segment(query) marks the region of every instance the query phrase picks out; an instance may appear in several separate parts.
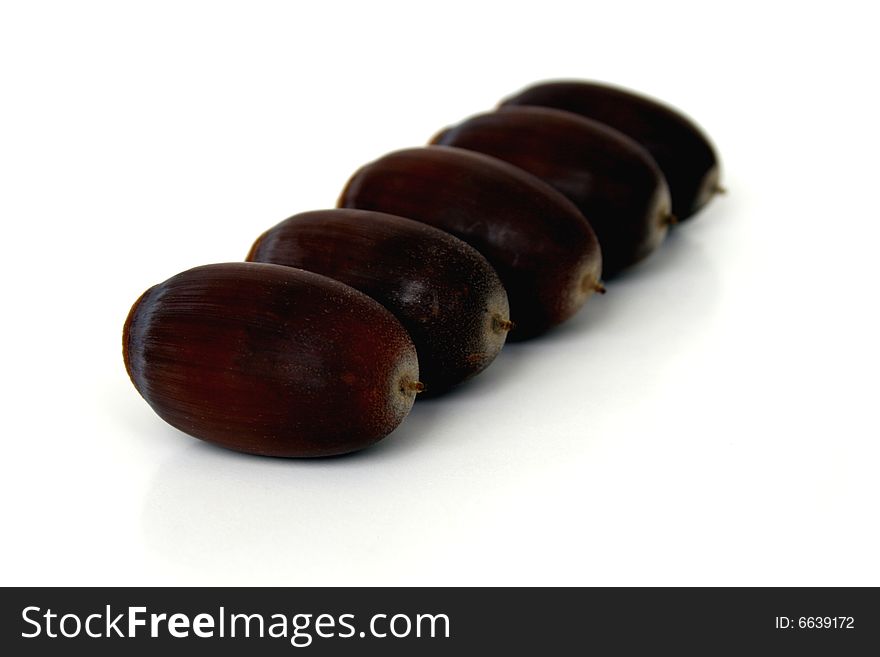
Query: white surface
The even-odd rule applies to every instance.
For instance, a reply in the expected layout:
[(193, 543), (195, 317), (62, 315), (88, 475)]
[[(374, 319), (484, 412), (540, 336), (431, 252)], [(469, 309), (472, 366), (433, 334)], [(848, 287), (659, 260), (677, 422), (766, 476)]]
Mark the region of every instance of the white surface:
[[(2, 584), (629, 584), (880, 585), (877, 383), (878, 123), (875, 64), (880, 60), (870, 2), (837, 2), (824, 12), (807, 3), (543, 3), (533, 3), (4, 3), (0, 12), (0, 215), (3, 219), (3, 368)], [(443, 400), (421, 402), (399, 430), (376, 448), (348, 458), (313, 462), (272, 460), (240, 455), (194, 441), (159, 421), (128, 381), (121, 358), (120, 331), (130, 305), (145, 288), (193, 265), (242, 259), (259, 232), (295, 212), (333, 205), (344, 181), (359, 165), (393, 149), (422, 143), (438, 130), (539, 79), (568, 76), (608, 80), (661, 97), (697, 118), (722, 151), (728, 194), (678, 231), (660, 252), (593, 301), (570, 323), (542, 340), (510, 346), (482, 377)]]

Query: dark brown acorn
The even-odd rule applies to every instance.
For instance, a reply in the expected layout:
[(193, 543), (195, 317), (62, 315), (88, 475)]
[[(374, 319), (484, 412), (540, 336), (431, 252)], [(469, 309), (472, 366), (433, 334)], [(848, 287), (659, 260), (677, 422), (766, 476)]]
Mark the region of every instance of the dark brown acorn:
[(388, 214), (352, 209), (334, 209), (303, 213), (291, 217), (265, 232), (254, 244), (246, 259), (296, 267), (334, 278), (363, 292), (382, 304), (397, 317), (412, 337), (418, 354), (420, 379), (425, 385), (425, 394), (437, 394), (477, 374), (490, 364), (502, 348), (511, 327), (506, 293), (494, 269), (478, 251), (448, 233), (419, 222)]
[(653, 156), (666, 178), (672, 197), (672, 211), (679, 220), (687, 219), (704, 206), (720, 190), (720, 165), (714, 149), (707, 137), (693, 121), (677, 110), (648, 97), (623, 89), (593, 82), (575, 81), (539, 83), (503, 101), (501, 106), (524, 105), (545, 106), (573, 112), (604, 123), (636, 140)]
[(653, 159), (637, 142), (604, 124), (564, 111), (534, 106), (511, 107), (470, 118), (441, 132), (431, 143), (465, 148), (496, 157), (515, 165), (540, 178), (568, 197), (583, 213), (596, 233), (601, 247), (603, 263), (603, 276), (607, 278), (647, 256), (664, 240), (671, 220), (669, 191), (663, 176)]
[(161, 418), (190, 435), (239, 451), (271, 456), (306, 457), (336, 455), (367, 447), (391, 432), (407, 415), (420, 388), (416, 351), (405, 330), (389, 311), (365, 295), (341, 283), (313, 273), (273, 264), (232, 263), (202, 266), (183, 272), (147, 290), (133, 305), (123, 330), (123, 355), (127, 371), (137, 390)]
[(465, 241), (482, 253), (497, 272), (507, 291), (514, 328), (509, 339), (523, 339), (537, 335), (572, 316), (596, 289), (600, 291), (601, 257), (596, 237), (585, 218), (569, 200), (544, 182), (520, 169), (495, 158), (458, 148), (434, 146), (397, 151), (364, 166), (352, 176), (340, 198), (339, 206), (386, 212), (414, 219), (444, 230)]

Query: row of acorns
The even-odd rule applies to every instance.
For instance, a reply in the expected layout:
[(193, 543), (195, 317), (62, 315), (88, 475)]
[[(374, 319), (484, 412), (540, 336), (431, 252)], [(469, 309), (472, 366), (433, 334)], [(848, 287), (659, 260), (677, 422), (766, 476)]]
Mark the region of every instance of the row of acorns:
[(434, 136), (430, 146), (396, 151), (360, 168), (348, 182), (335, 209), (303, 213), (287, 219), (258, 237), (245, 262), (202, 266), (184, 272), (146, 291), (133, 305), (122, 333), (124, 361), (133, 384), (161, 418), (192, 436), (243, 452), (288, 457), (329, 456), (365, 448), (391, 433), (409, 412), (417, 393), (437, 395), (479, 373), (493, 361), (506, 341), (533, 338), (569, 318), (611, 277), (646, 257), (661, 244), (671, 225), (692, 216), (720, 190), (718, 158), (706, 137), (690, 120), (667, 106), (625, 90), (588, 82), (539, 83), (504, 101), (498, 110), (475, 116)]

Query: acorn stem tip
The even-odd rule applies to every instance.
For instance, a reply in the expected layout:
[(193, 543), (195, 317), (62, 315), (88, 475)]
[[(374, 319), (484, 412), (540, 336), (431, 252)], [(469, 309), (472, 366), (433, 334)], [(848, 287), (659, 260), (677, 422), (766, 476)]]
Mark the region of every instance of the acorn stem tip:
[(419, 381), (405, 381), (402, 385), (404, 391), (416, 393), (420, 393), (424, 391), (426, 387), (425, 384)]
[(508, 319), (506, 319), (498, 315), (495, 315), (492, 322), (493, 330), (497, 332), (507, 332), (511, 331), (514, 327), (514, 323)]

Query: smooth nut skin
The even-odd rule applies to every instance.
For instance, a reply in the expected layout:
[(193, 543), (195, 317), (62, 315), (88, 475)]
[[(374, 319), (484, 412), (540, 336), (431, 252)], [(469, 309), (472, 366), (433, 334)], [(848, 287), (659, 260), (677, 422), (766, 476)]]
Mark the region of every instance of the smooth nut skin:
[(533, 106), (512, 107), (472, 117), (439, 133), (431, 143), (465, 148), (493, 156), (515, 165), (540, 178), (568, 197), (588, 219), (599, 240), (603, 261), (603, 275), (606, 279), (649, 255), (665, 239), (671, 219), (670, 198), (665, 179), (651, 156), (638, 143), (604, 124), (564, 111)]
[(303, 213), (291, 217), (265, 232), (254, 244), (246, 259), (296, 267), (334, 278), (363, 292), (382, 304), (398, 318), (412, 338), (418, 354), (420, 379), (425, 386), (425, 394), (438, 394), (482, 371), (494, 360), (505, 342), (509, 328), (509, 311), (506, 293), (494, 269), (474, 248), (449, 234), (422, 223), (389, 214), (352, 209), (335, 209)]
[(719, 189), (720, 167), (716, 153), (708, 138), (694, 122), (677, 110), (650, 98), (624, 89), (591, 82), (577, 81), (560, 81), (536, 84), (503, 101), (501, 106), (522, 105), (545, 106), (573, 112), (606, 124), (639, 142), (654, 158), (665, 176), (672, 196), (672, 210), (678, 220), (687, 219), (704, 206)]
[(130, 378), (142, 396), (162, 419), (190, 435), (239, 451), (271, 456), (306, 457), (336, 455), (367, 447), (392, 431), (410, 411), (418, 385), (418, 368), (415, 348), (402, 326), (385, 308), (356, 290), (318, 274), (272, 264), (232, 263), (202, 266), (183, 272), (147, 290), (132, 307), (123, 331), (123, 355)]
[(547, 184), (518, 168), (494, 158), (462, 149), (438, 146), (397, 151), (364, 166), (350, 179), (339, 200), (339, 206), (386, 212), (414, 219), (444, 230), (468, 243), (482, 253), (497, 272), (507, 292), (513, 329), (508, 339), (521, 340), (537, 335), (571, 317), (597, 288), (602, 266), (598, 242), (588, 222), (571, 202)]

